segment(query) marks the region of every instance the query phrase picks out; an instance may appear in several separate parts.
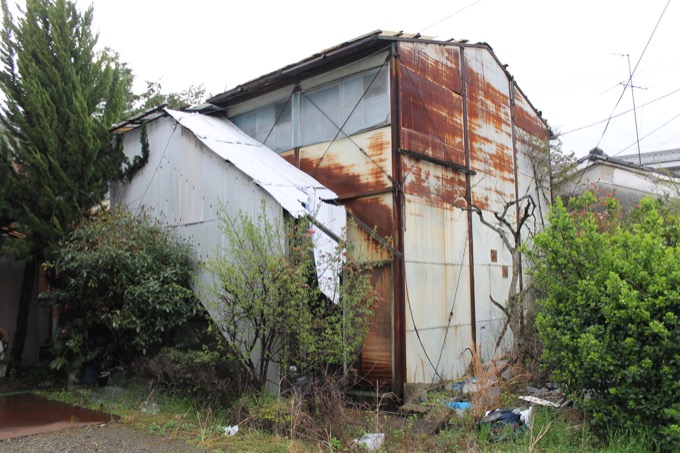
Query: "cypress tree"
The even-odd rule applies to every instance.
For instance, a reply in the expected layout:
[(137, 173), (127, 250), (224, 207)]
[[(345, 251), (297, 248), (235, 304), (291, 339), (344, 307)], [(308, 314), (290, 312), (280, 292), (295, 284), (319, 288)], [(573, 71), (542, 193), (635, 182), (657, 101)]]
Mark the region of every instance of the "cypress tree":
[(81, 13), (73, 2), (66, 0), (26, 0), (25, 10), (15, 19), (10, 12), (6, 0), (0, 0), (4, 16), (0, 48), (0, 86), (5, 98), (0, 117), (0, 123), (4, 130), (4, 139), (0, 141), (0, 195), (0, 216), (21, 234), (21, 247), (11, 247), (16, 257), (26, 262), (17, 320), (17, 328), (12, 348), (11, 366), (16, 369), (21, 364), (30, 302), (36, 295), (38, 267), (79, 220), (103, 200), (111, 181), (124, 177), (126, 160), (121, 147), (113, 144), (108, 128), (121, 117), (131, 100), (131, 73), (114, 52), (97, 49), (98, 35), (92, 32), (93, 6)]

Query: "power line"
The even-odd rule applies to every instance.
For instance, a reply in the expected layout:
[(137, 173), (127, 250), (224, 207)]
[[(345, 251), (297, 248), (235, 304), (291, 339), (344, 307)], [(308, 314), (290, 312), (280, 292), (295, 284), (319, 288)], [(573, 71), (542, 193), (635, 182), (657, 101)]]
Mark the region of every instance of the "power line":
[(631, 84), (633, 75), (635, 74), (640, 63), (647, 49), (670, 3), (670, 0), (668, 1), (661, 14), (646, 44), (634, 68), (630, 74), (629, 78), (624, 87), (619, 98), (616, 103), (613, 109), (607, 122), (600, 138), (597, 143), (596, 148), (598, 148), (608, 128), (610, 122), (615, 111), (623, 97), (627, 88)]
[[(601, 124), (607, 121), (624, 115), (633, 111), (633, 109), (630, 109), (602, 120), (561, 133), (558, 135), (562, 136), (585, 129)], [(642, 108), (665, 98), (678, 92), (680, 92), (680, 88), (678, 88), (653, 100), (639, 106), (638, 108)]]
[(466, 6), (447, 16), (418, 31), (418, 33), (421, 33), (426, 30), (440, 23), (445, 21), (459, 13), (473, 6), (481, 1), (482, 0), (478, 0)]
[(621, 150), (613, 156), (611, 157), (616, 157), (624, 151), (630, 148), (640, 141), (648, 137), (654, 133), (661, 129), (679, 117), (680, 117), (680, 114), (677, 114), (669, 120), (664, 123), (660, 126), (655, 129), (644, 136), (637, 141), (629, 145)]

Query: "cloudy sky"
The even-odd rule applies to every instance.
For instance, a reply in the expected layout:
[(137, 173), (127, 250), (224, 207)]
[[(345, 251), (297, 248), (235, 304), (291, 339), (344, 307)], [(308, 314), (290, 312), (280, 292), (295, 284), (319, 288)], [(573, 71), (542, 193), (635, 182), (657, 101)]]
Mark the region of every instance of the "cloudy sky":
[[(100, 34), (100, 42), (118, 51), (136, 74), (140, 91), (146, 80), (160, 80), (165, 90), (178, 91), (202, 82), (210, 95), (219, 93), (329, 47), (377, 29), (422, 33), (444, 40), (452, 38), (489, 43), (537, 109), (541, 110), (554, 130), (562, 133), (563, 148), (581, 156), (597, 145), (610, 155), (637, 153), (636, 130), (631, 89), (623, 90), (629, 76), (628, 56), (634, 73), (632, 81), (641, 151), (680, 148), (680, 60), (677, 49), (680, 39), (680, 0), (449, 0), (445, 1), (361, 0), (326, 1), (287, 0), (232, 1), (206, 0), (179, 1), (141, 0), (93, 0), (96, 26)], [(605, 132), (606, 119), (619, 114), (611, 120)]]

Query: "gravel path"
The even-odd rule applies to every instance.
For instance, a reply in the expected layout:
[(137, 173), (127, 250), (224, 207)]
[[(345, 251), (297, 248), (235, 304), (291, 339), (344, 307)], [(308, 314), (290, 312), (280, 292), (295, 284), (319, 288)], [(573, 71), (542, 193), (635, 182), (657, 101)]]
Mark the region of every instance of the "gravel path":
[(44, 452), (63, 453), (110, 453), (133, 452), (158, 453), (183, 453), (206, 452), (206, 450), (177, 439), (172, 439), (137, 430), (118, 423), (102, 425), (93, 425), (4, 440), (0, 441), (0, 453), (40, 453)]

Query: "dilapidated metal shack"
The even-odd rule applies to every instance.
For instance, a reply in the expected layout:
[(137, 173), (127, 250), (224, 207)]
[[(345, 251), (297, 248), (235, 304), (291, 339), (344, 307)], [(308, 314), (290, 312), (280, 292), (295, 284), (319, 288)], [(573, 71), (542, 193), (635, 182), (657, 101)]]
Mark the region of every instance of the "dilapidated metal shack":
[[(522, 197), (531, 197), (538, 208), (526, 225), (525, 238), (540, 225), (540, 215), (551, 196), (546, 151), (549, 128), (487, 44), (433, 40), (421, 36), (377, 31), (329, 49), (213, 97), (208, 103), (219, 108), (204, 114), (226, 115), (242, 130), (335, 192), (355, 222), (349, 236), (369, 248), (377, 264), (372, 280), (383, 299), (374, 312), (373, 326), (361, 355), (360, 373), (370, 381), (385, 384), (400, 393), (405, 383), (428, 382), (463, 375), (470, 358), (469, 351), (476, 343), (487, 357), (499, 352), (494, 348), (503, 331), (504, 315), (490, 300), (506, 300), (513, 270), (511, 256), (497, 232), (481, 223), (479, 217), (468, 208), (474, 207), (489, 220)], [(518, 222), (519, 207), (517, 203), (504, 213), (509, 225)], [(520, 265), (519, 290), (526, 280)], [(506, 333), (500, 347), (507, 347), (510, 336)]]

